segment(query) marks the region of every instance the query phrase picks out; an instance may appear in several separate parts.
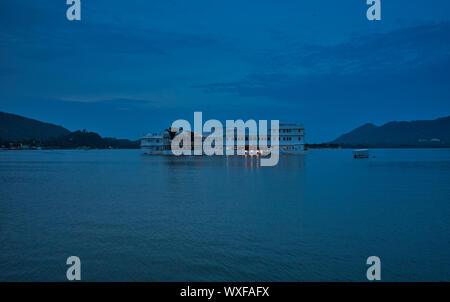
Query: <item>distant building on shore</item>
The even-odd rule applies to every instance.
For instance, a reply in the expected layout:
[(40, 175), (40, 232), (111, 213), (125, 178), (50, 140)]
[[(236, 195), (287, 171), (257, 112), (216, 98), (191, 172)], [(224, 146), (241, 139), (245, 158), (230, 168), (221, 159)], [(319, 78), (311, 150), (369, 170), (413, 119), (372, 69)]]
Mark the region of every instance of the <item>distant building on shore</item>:
[[(297, 154), (301, 154), (305, 152), (305, 132), (303, 127), (295, 123), (285, 124), (279, 124), (279, 149), (280, 153)], [(161, 132), (156, 132), (145, 135), (140, 139), (141, 143), (141, 149), (143, 154), (161, 154), (170, 155), (172, 154), (171, 145), (174, 136), (180, 133), (171, 132), (167, 129)], [(241, 136), (245, 137), (245, 152), (251, 152), (251, 150), (260, 150), (257, 145), (252, 145), (248, 143), (253, 140), (258, 140), (258, 137), (250, 137), (247, 130), (245, 134)], [(224, 155), (226, 152), (226, 148), (232, 145), (236, 151), (238, 139), (236, 129), (234, 129), (234, 139), (232, 144), (228, 143), (227, 147), (226, 129), (223, 133), (223, 139)], [(271, 139), (270, 130), (268, 130), (268, 135), (259, 137), (260, 140), (266, 140), (267, 145), (271, 146)], [(194, 150), (194, 137), (196, 134), (192, 132), (184, 131), (190, 136), (191, 142), (191, 149)], [(202, 138), (202, 143), (207, 135), (203, 135)]]

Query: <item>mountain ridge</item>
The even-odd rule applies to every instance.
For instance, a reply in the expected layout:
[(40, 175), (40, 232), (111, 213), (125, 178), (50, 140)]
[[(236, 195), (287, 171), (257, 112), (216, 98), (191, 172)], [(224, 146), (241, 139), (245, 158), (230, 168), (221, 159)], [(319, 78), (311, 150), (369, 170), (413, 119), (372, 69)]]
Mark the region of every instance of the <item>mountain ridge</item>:
[(16, 142), (28, 140), (35, 140), (42, 141), (68, 135), (71, 131), (61, 126), (44, 122), (14, 114), (3, 112), (0, 111), (0, 140), (7, 141)]
[(371, 123), (367, 123), (348, 132), (342, 135), (329, 143), (338, 144), (344, 147), (362, 146), (371, 147), (450, 147), (450, 115), (432, 120), (397, 121), (393, 121), (377, 126)]
[(79, 130), (72, 132), (61, 126), (36, 120), (10, 113), (0, 112), (0, 144), (6, 148), (17, 149), (24, 148), (23, 145), (38, 147), (61, 149), (88, 148), (104, 149), (109, 148), (138, 148), (140, 144), (136, 141), (131, 141), (126, 139), (106, 138), (101, 137), (99, 134), (85, 130)]

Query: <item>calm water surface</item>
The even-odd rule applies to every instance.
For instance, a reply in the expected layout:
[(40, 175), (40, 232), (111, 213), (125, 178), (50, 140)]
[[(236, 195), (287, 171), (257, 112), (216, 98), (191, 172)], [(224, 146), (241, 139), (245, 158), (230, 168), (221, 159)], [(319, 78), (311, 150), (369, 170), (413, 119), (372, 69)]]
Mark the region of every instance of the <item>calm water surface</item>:
[(230, 157), (181, 158), (158, 156), (141, 156), (138, 150), (48, 151), (0, 151), (0, 281), (66, 281), (67, 257), (73, 255), (80, 256), (82, 264), (82, 281), (324, 281), (366, 280), (367, 256), (378, 255), (382, 262), (382, 281), (450, 280), (450, 149), (402, 149), (388, 150), (378, 149), (371, 152), (376, 158), (353, 160), (350, 150), (310, 150), (307, 156), (282, 156), (277, 167), (260, 167), (258, 160)]

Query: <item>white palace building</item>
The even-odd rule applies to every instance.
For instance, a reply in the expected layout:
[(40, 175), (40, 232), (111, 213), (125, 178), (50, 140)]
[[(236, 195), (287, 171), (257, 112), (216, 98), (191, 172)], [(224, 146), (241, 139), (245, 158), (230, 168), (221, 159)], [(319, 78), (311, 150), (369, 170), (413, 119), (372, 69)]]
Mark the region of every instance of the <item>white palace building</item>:
[[(293, 154), (305, 154), (305, 132), (303, 127), (297, 124), (285, 124), (279, 123), (279, 149), (280, 153)], [(171, 132), (167, 129), (158, 133), (150, 133), (144, 136), (140, 139), (141, 143), (141, 149), (143, 154), (156, 155), (172, 155), (171, 144), (174, 137), (177, 133)], [(246, 131), (245, 138), (245, 154), (252, 155), (255, 151), (257, 155), (264, 152), (259, 150), (257, 146), (249, 145), (249, 138), (248, 131)], [(228, 146), (233, 145), (235, 150), (237, 150), (237, 142), (238, 136), (234, 135), (234, 143), (227, 146), (225, 131), (224, 132), (224, 140), (223, 144), (224, 148), (224, 154), (226, 154), (225, 148), (231, 148)], [(271, 146), (270, 141), (271, 141), (270, 130), (268, 130), (268, 135), (265, 137), (260, 137), (261, 140), (267, 140), (267, 145)], [(194, 138), (197, 134), (189, 132), (191, 134), (192, 142), (192, 150), (194, 150)], [(200, 135), (202, 142), (205, 138), (205, 136)], [(235, 134), (237, 130), (233, 129)]]

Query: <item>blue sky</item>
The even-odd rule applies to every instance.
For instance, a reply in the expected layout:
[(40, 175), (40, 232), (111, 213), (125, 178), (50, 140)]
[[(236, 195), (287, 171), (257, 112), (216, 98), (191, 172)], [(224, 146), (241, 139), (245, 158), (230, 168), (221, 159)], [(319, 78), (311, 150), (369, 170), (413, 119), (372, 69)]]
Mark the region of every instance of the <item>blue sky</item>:
[(279, 119), (286, 122), (299, 122), (305, 125), (308, 142), (328, 141), (366, 122), (381, 124), (393, 120), (430, 119), (450, 115), (450, 1), (382, 0), (382, 21), (373, 22), (367, 21), (365, 0), (339, 1), (196, 1), (148, 1), (82, 0), (82, 20), (69, 22), (66, 18), (66, 0), (50, 1), (2, 0), (0, 4), (0, 110), (62, 125), (71, 130), (86, 129), (108, 136), (136, 139), (145, 132), (162, 129), (178, 118), (192, 120), (194, 111), (203, 111), (204, 119)]

